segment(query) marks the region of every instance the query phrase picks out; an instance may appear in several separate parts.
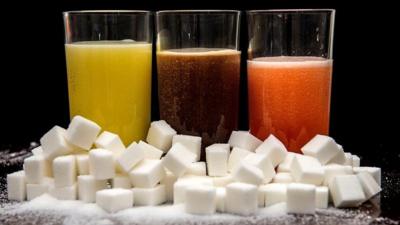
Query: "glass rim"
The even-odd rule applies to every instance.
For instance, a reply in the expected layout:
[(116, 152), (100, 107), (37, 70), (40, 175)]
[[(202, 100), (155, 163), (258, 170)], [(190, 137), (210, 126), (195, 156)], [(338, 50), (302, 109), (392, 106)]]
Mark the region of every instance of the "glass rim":
[(251, 14), (255, 14), (260, 13), (260, 14), (279, 13), (335, 13), (336, 9), (332, 9), (326, 8), (328, 9), (323, 8), (320, 8), (316, 9), (274, 9), (256, 10), (247, 10), (246, 13)]
[(62, 12), (63, 15), (67, 15), (71, 14), (76, 15), (82, 14), (80, 15), (98, 14), (133, 14), (131, 15), (138, 14), (151, 14), (152, 12), (153, 11), (141, 10), (73, 10), (71, 11), (66, 11)]
[(173, 14), (177, 13), (188, 14), (192, 13), (194, 14), (198, 13), (201, 14), (205, 14), (210, 13), (208, 14), (229, 13), (234, 13), (239, 15), (242, 12), (239, 10), (228, 10), (210, 9), (205, 9), (193, 10), (190, 9), (186, 10), (164, 10), (156, 11), (156, 15), (169, 14)]

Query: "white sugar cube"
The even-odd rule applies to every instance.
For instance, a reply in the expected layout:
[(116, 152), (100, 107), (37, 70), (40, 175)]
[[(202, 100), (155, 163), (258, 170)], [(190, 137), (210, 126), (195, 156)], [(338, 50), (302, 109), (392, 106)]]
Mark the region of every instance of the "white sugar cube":
[(254, 136), (249, 132), (247, 131), (232, 131), (228, 142), (231, 147), (236, 147), (248, 150), (254, 152), (254, 150), (263, 142), (256, 137)]
[(286, 196), (287, 186), (286, 184), (276, 183), (272, 183), (270, 184), (262, 185), (259, 187), (259, 191), (261, 191), (264, 193), (265, 199), (264, 198), (265, 203), (264, 203), (266, 207), (270, 206), (277, 203), (284, 202), (286, 201)]
[(347, 165), (352, 166), (353, 164), (353, 158), (351, 153), (346, 152), (344, 153), (345, 155), (345, 161), (344, 165)]
[(164, 177), (160, 182), (161, 185), (162, 183), (165, 187), (166, 197), (166, 201), (171, 202), (173, 201), (174, 197), (174, 184), (177, 180), (178, 179), (172, 172), (168, 171), (167, 170)]
[(131, 190), (123, 189), (104, 189), (106, 190), (101, 190), (96, 192), (96, 204), (108, 212), (113, 213), (122, 210), (127, 209), (132, 207), (134, 202), (133, 192)]
[(255, 149), (255, 152), (259, 154), (266, 154), (267, 156), (271, 161), (274, 167), (278, 166), (281, 162), (283, 162), (287, 154), (287, 150), (283, 143), (273, 135), (271, 134), (262, 144)]
[(360, 158), (356, 155), (352, 155), (352, 166), (355, 167), (359, 167), (360, 165)]
[(163, 179), (165, 175), (165, 171), (162, 165), (162, 161), (160, 160), (146, 159), (140, 162), (129, 174), (132, 183), (134, 187), (146, 188), (150, 188), (154, 187)]
[(48, 164), (44, 157), (42, 156), (36, 156), (34, 155), (24, 159), (24, 168), (26, 180), (27, 183), (33, 184), (37, 184), (41, 183), (46, 176), (49, 176), (51, 168), (49, 168)]
[(82, 201), (87, 203), (91, 203), (95, 202), (96, 196), (96, 192), (100, 190), (108, 188), (107, 187), (107, 180), (96, 180), (94, 176), (90, 175), (82, 175), (78, 176), (78, 199)]
[(128, 173), (135, 166), (145, 158), (145, 154), (143, 149), (137, 144), (136, 143), (132, 143), (131, 145), (118, 156), (117, 157), (117, 164), (122, 168), (124, 172)]
[(377, 194), (382, 190), (378, 183), (375, 180), (368, 172), (361, 172), (356, 174), (357, 178), (358, 178), (364, 192), (366, 199), (369, 199)]
[(53, 187), (54, 183), (54, 180), (51, 178), (45, 177), (40, 184), (29, 184), (29, 183), (26, 185), (27, 199), (29, 201), (43, 194), (48, 193), (51, 187)]
[(92, 146), (97, 137), (101, 130), (100, 126), (94, 122), (87, 119), (81, 116), (75, 116), (71, 121), (71, 122), (68, 127), (66, 132), (66, 136), (65, 136), (68, 141), (74, 145), (86, 150), (89, 150)]
[(366, 200), (362, 187), (356, 175), (338, 175), (333, 178), (329, 185), (329, 189), (332, 197), (333, 202), (335, 207), (356, 207)]
[(131, 181), (129, 176), (128, 176), (124, 174), (116, 174), (115, 177), (112, 178), (112, 188), (116, 188), (131, 189), (132, 187)]
[(113, 153), (111, 151), (104, 149), (94, 149), (89, 152), (89, 164), (90, 174), (92, 175), (98, 180), (110, 179), (115, 176), (115, 162)]
[(188, 174), (200, 176), (206, 176), (206, 163), (201, 161), (202, 162), (195, 162), (190, 164), (185, 173), (186, 174)]
[(234, 147), (231, 152), (229, 156), (228, 163), (228, 170), (229, 172), (233, 172), (234, 168), (238, 165), (240, 161), (248, 155), (251, 154), (256, 154), (245, 149)]
[(78, 185), (74, 184), (70, 186), (58, 187), (50, 187), (49, 192), (49, 194), (56, 198), (60, 200), (76, 200), (77, 198), (77, 186)]
[(228, 160), (230, 151), (229, 146), (229, 144), (214, 144), (209, 146), (205, 148), (206, 153), (206, 157), (208, 173), (209, 176), (226, 176), (228, 171)]
[(229, 184), (234, 182), (234, 180), (232, 176), (232, 175), (229, 174), (229, 175), (221, 177), (213, 177), (212, 180), (213, 178), (213, 183), (215, 187), (225, 187)]
[(136, 187), (132, 189), (134, 197), (135, 205), (140, 206), (154, 206), (159, 205), (165, 202), (166, 200), (166, 194), (165, 185), (160, 184), (152, 188), (138, 188)]
[(76, 165), (76, 161), (75, 156), (71, 155), (67, 155), (69, 156), (60, 156), (54, 159), (53, 162), (53, 169), (54, 181), (55, 187), (63, 187), (72, 186), (76, 181), (77, 172)]
[(203, 176), (187, 176), (189, 177), (184, 177), (179, 179), (174, 183), (173, 192), (173, 200), (174, 204), (184, 203), (186, 200), (186, 190), (189, 186), (198, 185), (202, 185), (213, 186), (213, 183), (211, 178)]
[(189, 186), (186, 190), (186, 201), (184, 202), (185, 210), (187, 213), (196, 214), (211, 214), (215, 213), (216, 209), (216, 188), (212, 186), (200, 185), (192, 185), (194, 186)]
[(21, 170), (7, 175), (7, 187), (8, 199), (11, 200), (24, 201), (26, 198), (26, 184), (25, 171)]
[(334, 139), (328, 136), (318, 134), (302, 147), (301, 150), (305, 156), (306, 155), (311, 156), (317, 158), (321, 164), (325, 165), (326, 164), (337, 154), (341, 151), (334, 140)]
[(344, 165), (346, 161), (346, 156), (344, 150), (343, 152), (343, 148), (342, 145), (337, 144), (338, 149), (339, 147), (339, 152), (337, 152), (337, 154), (327, 163), (330, 164), (337, 164)]
[(349, 175), (353, 174), (353, 170), (351, 166), (340, 165), (334, 164), (331, 164), (323, 166), (324, 172), (324, 178), (323, 185), (325, 186), (329, 186), (330, 181), (336, 176), (339, 175)]
[(381, 168), (377, 167), (353, 167), (353, 169), (354, 173), (367, 172), (371, 174), (371, 175), (380, 186), (381, 184)]
[(258, 208), (258, 190), (257, 186), (250, 184), (234, 182), (226, 186), (226, 197), (225, 208), (226, 212), (231, 213), (238, 214), (246, 216), (253, 214), (255, 214)]
[(216, 190), (216, 211), (221, 212), (225, 212), (225, 208), (226, 194), (226, 188), (224, 187), (217, 187)]
[(58, 156), (65, 155), (71, 153), (74, 149), (74, 147), (66, 141), (65, 137), (66, 135), (66, 131), (65, 129), (58, 126), (55, 126), (51, 129), (45, 134), (43, 136), (40, 140), (41, 145), (42, 149), (42, 153), (45, 158), (51, 160), (56, 157)]
[(168, 124), (163, 120), (159, 120), (161, 121), (156, 121), (152, 122), (148, 131), (146, 142), (155, 147), (165, 152), (167, 152), (167, 150), (171, 148), (173, 135), (176, 135), (176, 131)]
[(79, 155), (75, 155), (76, 159), (77, 167), (79, 176), (80, 175), (88, 175), (90, 170), (89, 169), (89, 155), (87, 154), (77, 154)]
[(125, 146), (122, 141), (118, 135), (107, 131), (104, 131), (98, 136), (94, 143), (96, 147), (97, 148), (106, 149), (112, 151), (117, 154), (123, 153), (121, 152), (125, 150)]
[(293, 159), (297, 154), (298, 153), (288, 152), (285, 157), (283, 161), (280, 163), (279, 164), (277, 168), (277, 172), (290, 172), (290, 170)]
[(190, 151), (196, 155), (196, 161), (198, 161), (200, 160), (201, 152), (201, 137), (197, 136), (185, 135), (174, 135), (172, 141), (172, 145), (179, 143), (183, 145)]
[(31, 151), (33, 155), (42, 155), (43, 154), (43, 150), (41, 146), (39, 146), (35, 148), (31, 150)]
[(293, 178), (296, 182), (303, 183), (318, 185), (322, 184), (322, 183), (324, 179), (324, 170), (318, 160), (312, 157), (303, 155), (296, 155), (294, 158), (292, 163), (291, 174)]
[(263, 172), (264, 178), (263, 183), (270, 183), (275, 175), (275, 170), (270, 160), (266, 154), (248, 154), (243, 160), (243, 162), (248, 163), (246, 164), (252, 165), (258, 168)]
[(277, 172), (272, 181), (274, 183), (290, 183), (294, 182), (292, 177), (290, 173), (286, 172)]
[(315, 213), (316, 203), (316, 188), (314, 185), (298, 183), (290, 183), (292, 184), (288, 184), (287, 188), (286, 201), (287, 212), (289, 213), (308, 214), (313, 214)]
[(144, 150), (145, 158), (150, 159), (160, 159), (163, 153), (163, 151), (143, 141), (139, 141), (138, 146)]
[(324, 186), (319, 186), (317, 187), (316, 188), (316, 208), (322, 208), (324, 209), (328, 207), (329, 193), (328, 187)]
[(178, 177), (184, 174), (191, 163), (195, 161), (196, 157), (196, 155), (189, 151), (186, 147), (179, 143), (173, 145), (166, 155), (162, 158), (163, 166), (169, 170), (176, 176)]
[(247, 183), (251, 184), (258, 185), (262, 184), (265, 178), (265, 177), (262, 170), (257, 167), (244, 162), (242, 162), (237, 165), (232, 174), (233, 179), (238, 182)]

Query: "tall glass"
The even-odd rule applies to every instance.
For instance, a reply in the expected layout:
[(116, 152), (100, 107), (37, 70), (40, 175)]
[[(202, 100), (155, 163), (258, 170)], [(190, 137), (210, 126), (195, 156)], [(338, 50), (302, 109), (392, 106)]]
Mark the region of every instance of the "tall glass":
[(274, 10), (248, 11), (249, 39), (248, 82), (249, 104), (249, 123), (251, 133), (259, 138), (263, 139), (272, 134), (278, 137), (290, 151), (299, 152), (302, 146), (317, 134), (329, 134), (329, 120), (332, 68), (332, 51), (334, 20), (335, 10), (323, 10)]
[(179, 133), (202, 136), (203, 147), (216, 142), (226, 142), (232, 130), (237, 129), (238, 123), (238, 113), (240, 66), (240, 53), (238, 43), (240, 11), (215, 10), (197, 11), (163, 11), (157, 12), (157, 59), (160, 117), (172, 125)]
[(151, 13), (146, 11), (73, 11), (64, 13), (66, 62), (67, 64), (70, 116), (81, 115), (98, 123), (104, 129), (119, 134), (126, 145), (133, 141), (144, 139), (150, 122), (151, 108), (151, 68), (152, 54)]

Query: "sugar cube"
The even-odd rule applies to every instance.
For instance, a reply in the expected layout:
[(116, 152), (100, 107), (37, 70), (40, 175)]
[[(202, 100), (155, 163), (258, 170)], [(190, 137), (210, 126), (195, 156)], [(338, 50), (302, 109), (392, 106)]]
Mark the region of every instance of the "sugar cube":
[(56, 187), (53, 186), (49, 188), (49, 194), (56, 198), (60, 200), (76, 200), (77, 198), (77, 186), (78, 185), (74, 184), (70, 186)]
[(324, 172), (323, 168), (317, 159), (314, 158), (309, 156), (301, 155), (296, 155), (294, 158), (292, 163), (291, 174), (293, 178), (296, 182), (303, 183), (318, 185), (322, 184), (322, 183), (324, 179)]
[(339, 175), (349, 175), (353, 174), (353, 170), (351, 166), (340, 165), (334, 164), (331, 164), (323, 166), (324, 172), (324, 178), (323, 185), (325, 186), (329, 186), (330, 181), (336, 176)]
[(165, 202), (166, 200), (166, 194), (165, 185), (161, 184), (151, 188), (140, 188), (136, 187), (132, 189), (134, 197), (135, 205), (140, 206), (154, 206), (159, 205)]
[(89, 155), (87, 154), (77, 154), (79, 155), (75, 155), (76, 159), (76, 162), (79, 176), (80, 175), (88, 175), (89, 173)]
[(342, 145), (337, 144), (337, 146), (339, 149), (339, 150), (335, 156), (327, 163), (330, 164), (337, 164), (344, 165), (346, 162), (346, 156), (344, 150), (343, 152), (343, 148)]
[(31, 150), (31, 151), (33, 155), (42, 155), (43, 154), (43, 150), (41, 146), (39, 146), (35, 148)]
[(205, 162), (201, 162), (203, 161), (199, 162), (194, 162), (190, 164), (185, 173), (186, 174), (188, 174), (200, 176), (206, 176), (206, 166)]
[(232, 176), (232, 175), (229, 174), (229, 175), (221, 177), (213, 177), (212, 180), (213, 178), (213, 183), (215, 187), (226, 187), (226, 185), (227, 185), (234, 182), (234, 180)]
[(143, 141), (139, 141), (138, 146), (144, 150), (144, 152), (145, 158), (150, 159), (160, 159), (163, 153), (163, 151)]
[(148, 131), (146, 142), (155, 147), (165, 152), (167, 152), (170, 148), (172, 144), (172, 139), (175, 134), (176, 136), (176, 131), (168, 124), (163, 120), (159, 120), (161, 121), (156, 121), (152, 122)]
[(216, 191), (215, 187), (212, 186), (200, 185), (193, 186), (189, 186), (186, 190), (186, 200), (184, 203), (185, 207), (185, 211), (188, 213), (195, 214), (211, 214), (215, 213), (216, 209)]
[(107, 189), (101, 190), (96, 192), (96, 204), (108, 212), (113, 213), (124, 209), (131, 208), (133, 205), (134, 201), (133, 192), (130, 190), (124, 189), (120, 189), (116, 188), (118, 189)]
[(316, 188), (316, 208), (322, 208), (324, 209), (328, 207), (329, 193), (328, 187), (324, 186), (319, 186), (317, 187)]
[(290, 173), (286, 172), (277, 172), (272, 181), (274, 183), (292, 183), (293, 181), (293, 179)]
[(111, 151), (104, 149), (94, 149), (89, 152), (89, 164), (90, 174), (94, 176), (97, 180), (111, 179), (115, 174), (115, 162), (113, 153)]
[(334, 140), (334, 139), (328, 136), (324, 135), (320, 135), (318, 134), (302, 147), (301, 150), (305, 156), (306, 155), (311, 156), (317, 158), (321, 164), (325, 165), (327, 163), (337, 154), (341, 151)]
[(245, 216), (255, 214), (258, 208), (258, 190), (257, 186), (250, 184), (236, 182), (230, 184), (226, 186), (226, 192), (225, 211), (229, 213), (239, 214)]
[(46, 177), (38, 184), (29, 184), (29, 183), (26, 185), (27, 199), (29, 201), (45, 193), (48, 193), (50, 189), (54, 184), (54, 183), (53, 179)]
[(351, 160), (353, 160), (352, 155), (351, 153), (346, 152), (344, 153), (345, 155), (345, 161), (344, 165), (347, 165), (351, 166), (353, 165), (353, 161)]
[(107, 131), (104, 131), (98, 136), (94, 143), (96, 147), (97, 148), (106, 149), (112, 151), (117, 154), (118, 154), (122, 153), (125, 149), (125, 146), (122, 141), (118, 135)]
[(166, 197), (166, 201), (171, 202), (172, 202), (174, 198), (173, 199), (174, 191), (174, 184), (177, 180), (178, 179), (172, 172), (168, 171), (167, 170), (164, 177), (160, 182), (161, 185), (162, 183), (165, 187)]
[(381, 185), (381, 169), (378, 167), (353, 167), (354, 174), (355, 173), (366, 172), (370, 173), (378, 184)]
[(26, 184), (25, 171), (21, 170), (7, 175), (7, 187), (8, 199), (11, 200), (24, 201), (26, 198)]
[(225, 187), (217, 187), (216, 190), (216, 211), (221, 212), (225, 212), (225, 205), (226, 195), (226, 191)]
[(228, 163), (228, 170), (229, 172), (233, 172), (234, 169), (239, 163), (243, 158), (250, 154), (254, 154), (254, 153), (242, 148), (234, 147), (231, 152), (229, 156)]
[(360, 158), (356, 155), (352, 155), (352, 166), (355, 167), (359, 167), (360, 165)]
[(133, 143), (117, 157), (117, 163), (123, 170), (123, 171), (127, 173), (135, 166), (145, 158), (145, 154), (143, 149), (137, 144)]
[(259, 187), (259, 191), (263, 192), (265, 197), (264, 202), (265, 200), (265, 206), (267, 207), (277, 203), (284, 202), (286, 201), (286, 196), (287, 186), (286, 184), (276, 183), (272, 183), (270, 184), (262, 185)]
[(201, 137), (197, 136), (185, 135), (174, 135), (172, 141), (172, 145), (179, 143), (186, 147), (187, 149), (196, 155), (196, 161), (198, 161), (200, 160), (201, 152)]
[(67, 155), (69, 156), (60, 156), (54, 159), (53, 162), (53, 169), (54, 181), (55, 187), (63, 187), (72, 186), (76, 181), (77, 172), (76, 167), (76, 163), (75, 156), (71, 155)]
[(283, 143), (273, 135), (271, 134), (262, 144), (255, 149), (255, 152), (259, 154), (266, 154), (269, 159), (270, 159), (273, 166), (274, 167), (278, 166), (281, 162), (283, 162), (287, 154), (287, 150)]
[(129, 174), (132, 183), (134, 187), (145, 188), (150, 188), (154, 187), (163, 179), (165, 175), (165, 171), (162, 165), (162, 161), (160, 160), (146, 159), (140, 162)]
[(288, 213), (309, 214), (313, 214), (315, 213), (316, 203), (316, 188), (314, 185), (298, 183), (292, 183), (287, 185), (286, 201), (287, 211)]
[(66, 130), (65, 129), (58, 126), (55, 126), (51, 129), (45, 134), (43, 136), (40, 140), (41, 145), (42, 149), (42, 153), (44, 158), (51, 160), (56, 157), (59, 156), (71, 153), (74, 149), (74, 147), (67, 142), (65, 138), (66, 134)]
[(128, 176), (124, 174), (116, 174), (115, 177), (112, 178), (112, 188), (116, 188), (131, 189), (132, 187), (131, 181), (129, 176)]
[(91, 203), (95, 202), (96, 196), (96, 192), (100, 190), (108, 188), (107, 187), (107, 180), (96, 180), (94, 176), (90, 175), (82, 175), (78, 176), (78, 199), (82, 201), (87, 203)]
[(251, 184), (258, 185), (262, 184), (265, 178), (262, 170), (261, 170), (257, 167), (244, 162), (240, 162), (234, 170), (232, 174), (233, 179), (238, 182), (248, 183)]
[(228, 142), (231, 147), (236, 147), (248, 150), (254, 152), (254, 150), (263, 142), (254, 136), (248, 131), (232, 131)]
[(213, 183), (211, 178), (203, 176), (190, 176), (188, 177), (184, 177), (179, 179), (174, 183), (173, 192), (173, 200), (174, 204), (184, 203), (186, 200), (186, 190), (189, 186), (196, 185), (204, 185), (213, 186)]
[(375, 180), (368, 172), (361, 172), (356, 174), (357, 178), (358, 178), (364, 192), (366, 199), (369, 199), (377, 194), (382, 190), (378, 183)]
[(81, 116), (74, 116), (71, 121), (71, 122), (68, 127), (66, 132), (66, 136), (65, 136), (68, 141), (74, 145), (86, 150), (89, 150), (92, 146), (97, 137), (101, 130), (100, 126), (94, 122), (87, 119)]
[(49, 175), (50, 171), (50, 170), (46, 161), (44, 157), (42, 156), (36, 156), (34, 155), (24, 159), (24, 167), (26, 182), (29, 183), (33, 184), (37, 184), (41, 183), (44, 178), (45, 177)]
[(208, 173), (209, 176), (226, 176), (228, 171), (228, 160), (230, 151), (229, 146), (229, 144), (214, 144), (209, 146), (205, 148), (206, 154), (206, 158)]
[(329, 188), (332, 198), (335, 207), (356, 207), (366, 200), (362, 187), (356, 175), (338, 175), (333, 178), (329, 184)]
[(270, 183), (275, 175), (275, 170), (267, 154), (248, 154), (243, 160), (243, 162), (256, 167), (260, 169), (263, 173), (264, 177), (263, 183)]
[(164, 167), (171, 171), (174, 175), (178, 177), (184, 174), (191, 163), (195, 161), (196, 157), (196, 155), (189, 151), (186, 147), (179, 143), (177, 143), (172, 146), (172, 147), (164, 157), (163, 156), (162, 162)]
[(293, 159), (297, 154), (297, 153), (288, 152), (285, 157), (283, 161), (280, 163), (279, 164), (277, 168), (277, 172), (290, 172), (290, 170)]

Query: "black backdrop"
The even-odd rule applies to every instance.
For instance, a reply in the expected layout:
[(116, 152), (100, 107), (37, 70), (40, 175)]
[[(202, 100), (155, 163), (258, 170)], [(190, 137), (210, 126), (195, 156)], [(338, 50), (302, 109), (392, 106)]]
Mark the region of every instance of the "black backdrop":
[[(0, 149), (15, 148), (28, 145), (30, 141), (37, 141), (41, 135), (55, 124), (66, 126), (69, 120), (64, 47), (63, 25), (61, 12), (69, 10), (96, 9), (140, 9), (149, 10), (172, 9), (240, 9), (299, 8), (337, 8), (334, 48), (334, 72), (331, 111), (331, 125), (330, 134), (349, 151), (358, 154), (362, 157), (362, 164), (376, 165), (398, 169), (399, 156), (398, 149), (399, 121), (397, 75), (395, 60), (398, 53), (398, 36), (395, 32), (399, 27), (394, 6), (383, 1), (352, 1), (328, 0), (324, 1), (276, 0), (255, 1), (251, 0), (221, 1), (216, 0), (186, 1), (125, 0), (105, 1), (98, 0), (80, 1), (72, 0), (68, 1), (50, 1), (46, 3), (37, 1), (26, 3), (19, 1), (10, 1), (2, 6), (0, 33), (2, 38), (0, 88)], [(245, 73), (242, 73), (242, 102), (240, 124), (242, 129), (247, 129), (246, 92)], [(247, 29), (243, 25), (241, 32), (242, 51), (246, 53)], [(153, 119), (157, 119), (158, 115), (155, 88), (153, 90)]]

